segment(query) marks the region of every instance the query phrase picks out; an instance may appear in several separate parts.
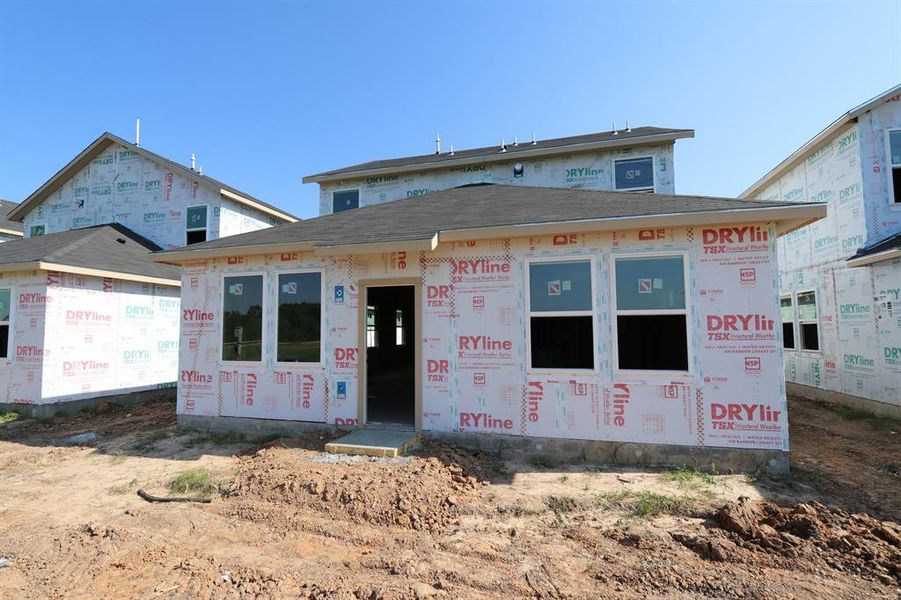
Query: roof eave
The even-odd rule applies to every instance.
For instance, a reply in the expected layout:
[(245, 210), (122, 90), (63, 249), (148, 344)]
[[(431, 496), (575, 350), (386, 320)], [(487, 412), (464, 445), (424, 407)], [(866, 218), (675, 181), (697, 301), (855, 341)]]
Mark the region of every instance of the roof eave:
[(847, 263), (849, 267), (858, 267), (867, 266), (879, 262), (901, 257), (901, 247), (899, 247), (871, 254), (858, 257), (848, 258)]
[(286, 242), (207, 248), (176, 250), (169, 250), (152, 253), (150, 258), (155, 262), (165, 264), (180, 265), (187, 262), (202, 261), (206, 259), (242, 255), (277, 254), (309, 251), (313, 249), (314, 242), (303, 241), (299, 242)]
[(446, 242), (503, 237), (515, 237), (562, 233), (573, 233), (593, 231), (608, 231), (626, 228), (637, 229), (648, 227), (706, 225), (757, 222), (776, 222), (777, 235), (782, 235), (826, 216), (826, 204), (817, 203), (798, 206), (782, 206), (703, 211), (620, 217), (610, 217), (584, 220), (521, 224), (509, 226), (462, 229), (439, 232), (439, 242)]
[(407, 240), (387, 240), (328, 246), (313, 241), (272, 244), (262, 244), (190, 250), (167, 251), (153, 254), (152, 261), (171, 264), (181, 264), (215, 258), (307, 251), (313, 251), (318, 255), (335, 255), (364, 254), (397, 250), (434, 250), (441, 244), (447, 242), (566, 233), (636, 229), (647, 227), (705, 225), (757, 222), (772, 222), (776, 224), (777, 235), (782, 235), (820, 219), (826, 216), (826, 205), (820, 202), (800, 205), (746, 208), (620, 217), (609, 217), (569, 221), (530, 223), (437, 231), (433, 236)]
[(90, 268), (38, 260), (34, 261), (4, 264), (0, 264), (0, 272), (13, 273), (27, 271), (49, 271), (118, 279), (123, 280), (179, 287), (181, 286), (180, 280), (162, 277), (108, 270)]
[(382, 175), (431, 171), (449, 168), (479, 164), (510, 161), (515, 157), (532, 158), (551, 155), (588, 152), (593, 150), (626, 146), (649, 145), (675, 141), (681, 139), (694, 137), (694, 130), (680, 130), (673, 132), (591, 142), (522, 150), (509, 153), (499, 153), (495, 155), (471, 157), (463, 157), (430, 163), (412, 164), (335, 173), (326, 172), (303, 177), (302, 183), (322, 183)]
[(22, 237), (24, 236), (24, 232), (22, 231), (3, 228), (0, 228), (0, 234), (11, 235)]

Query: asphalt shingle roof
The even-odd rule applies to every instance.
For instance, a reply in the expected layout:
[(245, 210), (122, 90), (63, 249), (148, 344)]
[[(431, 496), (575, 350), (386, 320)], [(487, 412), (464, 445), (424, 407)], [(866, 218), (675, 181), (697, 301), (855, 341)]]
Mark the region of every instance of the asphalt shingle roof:
[(789, 202), (771, 202), (697, 196), (684, 196), (484, 184), (460, 187), (432, 193), (422, 197), (402, 199), (196, 244), (166, 252), (242, 247), (269, 244), (311, 242), (318, 246), (332, 246), (353, 244), (430, 239), (435, 233), (474, 228), (606, 219), (713, 211), (729, 211), (801, 205)]
[(528, 141), (514, 145), (510, 142), (506, 144), (507, 151), (500, 154), (500, 146), (496, 145), (472, 149), (455, 150), (454, 155), (446, 151), (439, 154), (430, 154), (379, 160), (371, 161), (311, 175), (304, 178), (305, 183), (321, 177), (329, 177), (342, 174), (363, 176), (368, 171), (415, 166), (434, 168), (445, 162), (450, 166), (455, 162), (475, 158), (496, 158), (513, 159), (519, 154), (531, 151), (559, 148), (562, 154), (568, 148), (574, 148), (584, 144), (594, 144), (606, 142), (619, 142), (633, 138), (637, 142), (644, 137), (666, 135), (677, 137), (685, 137), (693, 135), (693, 129), (672, 129), (653, 127), (637, 127), (628, 131), (624, 130), (593, 133), (538, 141), (534, 144)]
[(176, 280), (180, 280), (180, 272), (178, 268), (153, 262), (150, 253), (161, 250), (158, 245), (119, 224), (107, 224), (0, 243), (0, 267), (13, 264), (43, 262), (128, 274), (141, 275)]
[(18, 206), (18, 203), (6, 200), (0, 199), (0, 229), (13, 230), (11, 231), (23, 232), (24, 228), (22, 223), (16, 221), (12, 221), (7, 217), (8, 213)]

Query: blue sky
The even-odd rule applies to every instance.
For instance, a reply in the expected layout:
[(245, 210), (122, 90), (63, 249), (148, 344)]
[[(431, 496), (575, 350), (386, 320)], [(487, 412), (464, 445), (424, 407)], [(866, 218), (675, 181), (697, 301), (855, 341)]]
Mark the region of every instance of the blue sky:
[(105, 130), (133, 140), (135, 117), (142, 118), (142, 146), (185, 164), (193, 152), (206, 173), (305, 218), (318, 211), (318, 186), (300, 184), (303, 175), (374, 159), (432, 152), (435, 132), (458, 149), (499, 143), (502, 138), (555, 137), (610, 129), (610, 123), (695, 128), (696, 138), (676, 142), (676, 192), (734, 196), (845, 111), (901, 81), (901, 0), (873, 2), (789, 3), (785, 2), (373, 3), (312, 4), (308, 3), (0, 2), (0, 197), (21, 201)]

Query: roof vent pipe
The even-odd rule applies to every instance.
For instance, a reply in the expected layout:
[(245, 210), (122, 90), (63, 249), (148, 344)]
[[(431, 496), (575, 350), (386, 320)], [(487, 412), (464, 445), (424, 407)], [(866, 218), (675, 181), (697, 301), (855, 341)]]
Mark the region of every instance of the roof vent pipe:
[(518, 141), (517, 136), (514, 136), (513, 146), (518, 146)]
[(454, 147), (452, 143), (450, 146), (450, 155), (453, 156), (455, 154), (454, 149)]
[(198, 167), (198, 173), (201, 177), (203, 174), (202, 165), (201, 167)]
[(436, 155), (440, 154), (441, 150), (440, 144), (441, 144), (440, 136), (441, 135), (436, 133), (435, 143), (436, 145), (436, 149), (435, 153)]
[(135, 144), (136, 146), (140, 146), (140, 118), (136, 118), (136, 125)]
[(196, 158), (194, 153), (192, 153), (191, 156), (191, 170), (194, 171), (196, 170)]
[(504, 139), (502, 137), (501, 148), (500, 152), (507, 152), (507, 147)]
[(532, 133), (532, 136), (531, 145), (536, 145), (537, 143), (537, 142), (534, 130)]
[(629, 122), (627, 119), (626, 124), (626, 128), (625, 130), (628, 134), (629, 133), (632, 131), (630, 125), (629, 126)]
[(615, 126), (615, 122), (613, 122), (612, 125), (612, 135), (616, 136), (618, 133)]

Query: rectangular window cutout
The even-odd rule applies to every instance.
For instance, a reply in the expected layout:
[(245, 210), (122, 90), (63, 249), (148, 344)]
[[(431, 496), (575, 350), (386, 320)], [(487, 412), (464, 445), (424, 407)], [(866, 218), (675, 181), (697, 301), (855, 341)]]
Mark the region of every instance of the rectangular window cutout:
[(797, 293), (797, 315), (799, 327), (801, 349), (806, 350), (819, 351), (818, 328), (818, 315), (816, 303), (816, 295), (814, 291)]
[(656, 256), (652, 257), (625, 257), (615, 259), (615, 304), (617, 328), (617, 367), (622, 370), (663, 371), (689, 371), (687, 319), (684, 261), (683, 256)]
[(353, 190), (336, 191), (332, 193), (333, 205), (333, 213), (336, 213), (357, 208), (359, 207), (359, 192), (358, 188)]
[(685, 288), (683, 262), (681, 255), (672, 257), (632, 258), (616, 259), (616, 301), (618, 310), (656, 310), (685, 309)]
[(892, 130), (888, 132), (889, 142), (889, 153), (892, 188), (893, 188), (892, 199), (895, 203), (901, 203), (901, 130)]
[(570, 260), (550, 262), (534, 262), (529, 264), (530, 362), (531, 368), (556, 369), (594, 369), (594, 329), (591, 266), (591, 260)]
[(8, 358), (8, 353), (11, 310), (11, 290), (8, 288), (2, 288), (0, 291), (0, 358)]
[(687, 337), (686, 315), (632, 315), (622, 314), (617, 316), (619, 368), (625, 370), (688, 371)]
[(564, 311), (591, 311), (592, 303), (590, 261), (582, 261), (569, 262), (537, 262), (529, 264), (530, 286), (530, 311), (535, 312)]
[(794, 326), (793, 322), (783, 322), (783, 347), (786, 349), (795, 349), (794, 330)]
[(309, 273), (279, 274), (278, 280), (277, 362), (319, 363), (321, 356), (321, 273)]
[(206, 241), (207, 237), (207, 206), (196, 206), (194, 207), (188, 207), (186, 211), (186, 243), (189, 245)]
[(615, 190), (654, 190), (653, 161), (652, 157), (644, 157), (640, 158), (618, 160), (614, 162)]
[(892, 168), (893, 195), (894, 193), (893, 201), (896, 203), (901, 203), (901, 166), (897, 166)]
[(791, 296), (784, 296), (780, 298), (780, 309), (783, 331), (783, 347), (786, 349), (795, 349), (794, 322), (794, 310)]
[(262, 338), (263, 320), (262, 316), (263, 296), (263, 279), (261, 275), (227, 276), (223, 281), (223, 308), (222, 361), (261, 361), (262, 353)]
[(531, 364), (533, 368), (564, 369), (594, 369), (593, 326), (592, 316), (552, 317), (531, 316)]
[(801, 323), (800, 328), (802, 344), (802, 349), (807, 350), (812, 350), (816, 351), (819, 350), (817, 323)]
[(29, 237), (36, 237), (40, 236), (45, 235), (46, 229), (45, 225), (41, 224), (42, 225), (32, 225), (29, 230)]
[(206, 230), (196, 230), (194, 231), (188, 231), (186, 240), (188, 245), (194, 244), (206, 241)]

